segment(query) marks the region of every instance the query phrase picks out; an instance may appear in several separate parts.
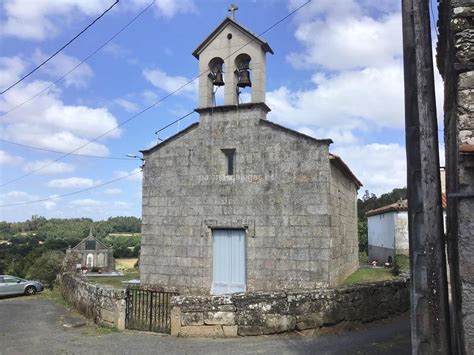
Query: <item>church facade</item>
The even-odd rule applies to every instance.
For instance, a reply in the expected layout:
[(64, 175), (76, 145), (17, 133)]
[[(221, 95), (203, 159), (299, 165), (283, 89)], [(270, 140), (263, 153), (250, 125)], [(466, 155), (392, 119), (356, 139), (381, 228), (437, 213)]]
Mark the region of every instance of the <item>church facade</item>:
[[(231, 18), (226, 18), (198, 47), (193, 54), (199, 61), (199, 121), (150, 149), (142, 151), (145, 161), (143, 171), (142, 236), (140, 262), (141, 285), (194, 294), (222, 294), (251, 291), (271, 291), (289, 289), (310, 289), (338, 284), (358, 268), (357, 191), (361, 184), (342, 160), (329, 152), (330, 139), (316, 139), (269, 121), (266, 114), (271, 110), (265, 103), (265, 59), (267, 53), (273, 53), (271, 47)], [(224, 105), (215, 105), (215, 90), (224, 86)], [(241, 91), (250, 90), (251, 103), (239, 104)]]
[(89, 234), (89, 235), (73, 248), (69, 247), (66, 251), (66, 256), (72, 256), (76, 264), (74, 269), (79, 269), (85, 266), (89, 271), (94, 268), (102, 271), (109, 272), (115, 270), (115, 260), (113, 256), (113, 248), (107, 246), (95, 238), (95, 237), (92, 233), (92, 227)]

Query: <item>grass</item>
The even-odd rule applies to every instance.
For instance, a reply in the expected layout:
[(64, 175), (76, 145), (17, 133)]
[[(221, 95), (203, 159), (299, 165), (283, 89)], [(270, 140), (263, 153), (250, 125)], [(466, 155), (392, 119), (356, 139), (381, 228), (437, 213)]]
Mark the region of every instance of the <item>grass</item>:
[(395, 278), (390, 269), (386, 268), (360, 268), (355, 272), (348, 277), (344, 282), (345, 285), (349, 285), (366, 283), (389, 280)]
[(122, 283), (122, 281), (127, 281), (133, 279), (139, 279), (139, 272), (136, 268), (132, 270), (124, 271), (124, 276), (106, 277), (107, 276), (95, 277), (86, 277), (86, 280), (88, 283), (104, 285), (122, 289), (127, 288)]
[(126, 270), (133, 269), (138, 259), (136, 258), (118, 258), (120, 259), (115, 259), (116, 267), (117, 270)]

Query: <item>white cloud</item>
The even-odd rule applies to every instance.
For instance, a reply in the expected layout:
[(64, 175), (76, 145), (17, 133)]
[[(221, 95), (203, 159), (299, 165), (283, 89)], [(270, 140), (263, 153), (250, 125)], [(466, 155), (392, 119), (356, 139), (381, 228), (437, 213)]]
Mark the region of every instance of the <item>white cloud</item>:
[(155, 5), (158, 9), (159, 13), (166, 17), (170, 18), (174, 16), (179, 13), (197, 13), (197, 7), (193, 0), (182, 0), (178, 1), (172, 0), (157, 0)]
[[(71, 164), (60, 162), (53, 162), (50, 160), (43, 160), (41, 161), (32, 161), (25, 164), (23, 168), (24, 172), (30, 172), (41, 168), (42, 169), (37, 172), (39, 174), (52, 174), (67, 173), (75, 171), (75, 166)], [(40, 167), (47, 165), (45, 168)]]
[(54, 36), (59, 33), (59, 29), (63, 28), (73, 20), (77, 20), (83, 16), (89, 16), (97, 15), (105, 10), (109, 6), (101, 0), (92, 0), (44, 1), (16, 0), (4, 0), (2, 4), (4, 16), (0, 25), (0, 35), (18, 37), (16, 38), (40, 41)]
[(292, 53), (288, 58), (293, 65), (307, 67), (318, 65), (331, 70), (344, 70), (356, 68), (376, 67), (384, 65), (400, 57), (402, 45), (401, 24), (401, 16), (398, 12), (377, 20), (369, 17), (356, 18), (351, 16), (345, 18), (337, 17), (321, 20), (317, 19), (300, 24), (294, 35), (305, 48), (305, 52), (301, 54)]
[(131, 113), (133, 112), (137, 112), (139, 109), (138, 105), (128, 100), (122, 98), (118, 98), (114, 100), (114, 103), (121, 107), (122, 108), (126, 111)]
[(17, 203), (28, 202), (33, 201), (38, 199), (38, 195), (33, 195), (23, 191), (14, 190), (7, 193), (1, 194), (0, 195), (0, 204), (12, 204)]
[(89, 178), (71, 177), (72, 178), (58, 179), (54, 179), (48, 182), (47, 186), (49, 187), (56, 188), (87, 188), (92, 187), (100, 183), (100, 181), (95, 181)]
[(105, 190), (104, 189), (104, 193), (108, 195), (117, 195), (122, 193), (122, 190), (118, 188), (109, 188)]
[(12, 155), (5, 151), (1, 150), (0, 151), (0, 165), (8, 165), (12, 166), (17, 165), (21, 163), (23, 159), (21, 157)]
[(340, 156), (348, 165), (364, 186), (361, 190), (369, 189), (370, 192), (379, 195), (382, 193), (388, 192), (395, 188), (406, 186), (406, 154), (405, 147), (398, 144), (384, 144), (374, 143), (365, 145), (354, 145), (347, 147), (338, 147), (334, 149), (334, 153)]
[(196, 93), (198, 81), (197, 80), (187, 85), (186, 84), (191, 80), (187, 78), (182, 76), (171, 76), (159, 69), (145, 69), (142, 73), (145, 78), (156, 87), (168, 93), (174, 92), (182, 87), (182, 89), (176, 94), (190, 94), (194, 95)]
[(155, 93), (149, 90), (145, 90), (147, 91), (143, 91), (141, 95), (143, 100), (144, 104), (149, 105), (153, 104), (154, 103), (158, 100), (158, 95)]
[(2, 90), (9, 86), (16, 81), (17, 81), (21, 74), (26, 68), (27, 63), (20, 58), (16, 56), (14, 57), (0, 57), (0, 87)]
[[(42, 72), (45, 73), (55, 80), (60, 77), (80, 63), (80, 59), (60, 53), (55, 56), (53, 60), (45, 64), (42, 68)], [(89, 64), (83, 63), (63, 79), (63, 80), (66, 87), (73, 86), (79, 88), (83, 88), (87, 86), (89, 79), (93, 77), (94, 74)], [(37, 65), (44, 61), (50, 55), (42, 53), (40, 50), (36, 50), (33, 55), (33, 62)]]
[[(53, 87), (47, 92), (35, 98), (34, 102), (28, 103), (2, 117), (2, 137), (20, 143), (32, 145), (44, 148), (68, 152), (84, 144), (107, 131), (112, 130), (106, 137), (111, 138), (116, 138), (120, 136), (120, 130), (113, 130), (117, 125), (117, 119), (105, 108), (93, 108), (82, 105), (65, 105), (60, 97), (62, 92), (59, 88)], [(48, 86), (49, 82), (36, 80), (27, 84), (20, 84), (0, 97), (0, 112), (5, 112), (10, 110), (22, 103)], [(16, 57), (10, 58), (0, 58), (0, 85), (4, 86), (12, 83), (4, 81), (11, 79), (9, 74), (14, 70), (17, 76), (21, 74), (20, 68), (25, 68), (26, 64)], [(102, 143), (94, 142), (83, 148), (77, 153), (106, 156), (109, 152), (106, 146)]]
[(126, 176), (130, 175), (132, 176), (127, 177), (126, 180), (133, 181), (137, 182), (142, 180), (142, 175), (141, 168), (136, 168), (131, 171), (115, 171), (114, 174), (115, 177), (118, 178), (126, 177)]
[(349, 129), (361, 128), (369, 124), (376, 127), (391, 127), (401, 128), (404, 124), (403, 74), (401, 66), (392, 65), (381, 68), (368, 68), (358, 71), (342, 72), (333, 76), (327, 76), (320, 74), (313, 77), (313, 88), (303, 91), (290, 91), (287, 87), (282, 87), (267, 94), (267, 101), (272, 110), (270, 117), (287, 124), (310, 125), (324, 128)]

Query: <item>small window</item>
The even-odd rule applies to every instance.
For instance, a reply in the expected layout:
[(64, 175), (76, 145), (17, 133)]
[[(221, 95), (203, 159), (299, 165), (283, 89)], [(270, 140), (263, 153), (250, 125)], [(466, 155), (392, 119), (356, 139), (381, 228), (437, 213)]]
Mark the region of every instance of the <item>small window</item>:
[(227, 175), (232, 175), (234, 174), (235, 156), (235, 149), (222, 149), (222, 151), (225, 155), (227, 160)]

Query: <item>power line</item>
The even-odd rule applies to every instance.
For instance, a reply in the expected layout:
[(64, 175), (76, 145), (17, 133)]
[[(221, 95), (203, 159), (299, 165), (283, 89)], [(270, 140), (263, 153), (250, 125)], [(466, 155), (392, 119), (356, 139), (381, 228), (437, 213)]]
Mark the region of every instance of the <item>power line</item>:
[[(0, 138), (0, 142), (2, 142), (13, 145), (19, 146), (25, 148), (53, 153), (60, 154), (64, 154), (64, 152), (57, 151), (38, 147), (31, 146), (3, 139)], [(100, 159), (121, 160), (125, 160), (134, 161), (138, 159), (120, 157), (108, 157), (91, 155), (83, 154), (69, 154), (73, 156), (92, 158)]]
[(194, 110), (179, 118), (167, 125), (161, 128), (154, 133), (157, 135), (162, 131), (176, 123), (189, 116), (195, 112)]
[[(87, 142), (70, 152), (66, 153), (52, 161), (25, 174), (1, 184), (0, 187), (2, 187), (17, 181), (35, 173), (60, 160), (74, 153), (88, 145), (102, 138), (111, 132), (117, 129), (138, 117), (165, 100), (177, 93), (203, 75), (207, 74), (211, 69), (206, 69), (205, 71), (180, 86), (176, 89), (130, 117), (112, 128), (93, 139)], [(294, 14), (312, 1), (310, 0), (301, 5), (265, 30), (256, 36), (257, 38), (268, 32), (282, 22)], [(253, 37), (252, 39), (228, 55), (226, 59), (242, 49), (255, 40)]]
[(63, 79), (96, 54), (108, 44), (124, 31), (148, 10), (151, 6), (155, 4), (156, 0), (154, 0), (144, 8), (134, 17), (128, 22), (117, 32), (95, 50), (87, 56), (71, 69), (40, 91), (21, 103), (15, 106), (9, 110), (5, 112), (0, 114), (0, 117), (4, 116), (26, 104), (50, 89)]
[(3, 94), (11, 89), (24, 80), (39, 69), (63, 50), (79, 37), (91, 27), (108, 12), (120, 1), (116, 0), (113, 4), (98, 17), (64, 45), (40, 64), (33, 69), (14, 83), (1, 92), (0, 94)]
[(141, 173), (141, 169), (128, 175), (112, 180), (87, 188), (69, 193), (61, 195), (54, 196), (47, 198), (31, 201), (0, 205), (0, 207), (10, 207), (15, 206), (26, 205), (53, 200), (74, 195), (84, 192), (88, 191), (108, 185), (118, 181), (126, 179), (139, 173)]

